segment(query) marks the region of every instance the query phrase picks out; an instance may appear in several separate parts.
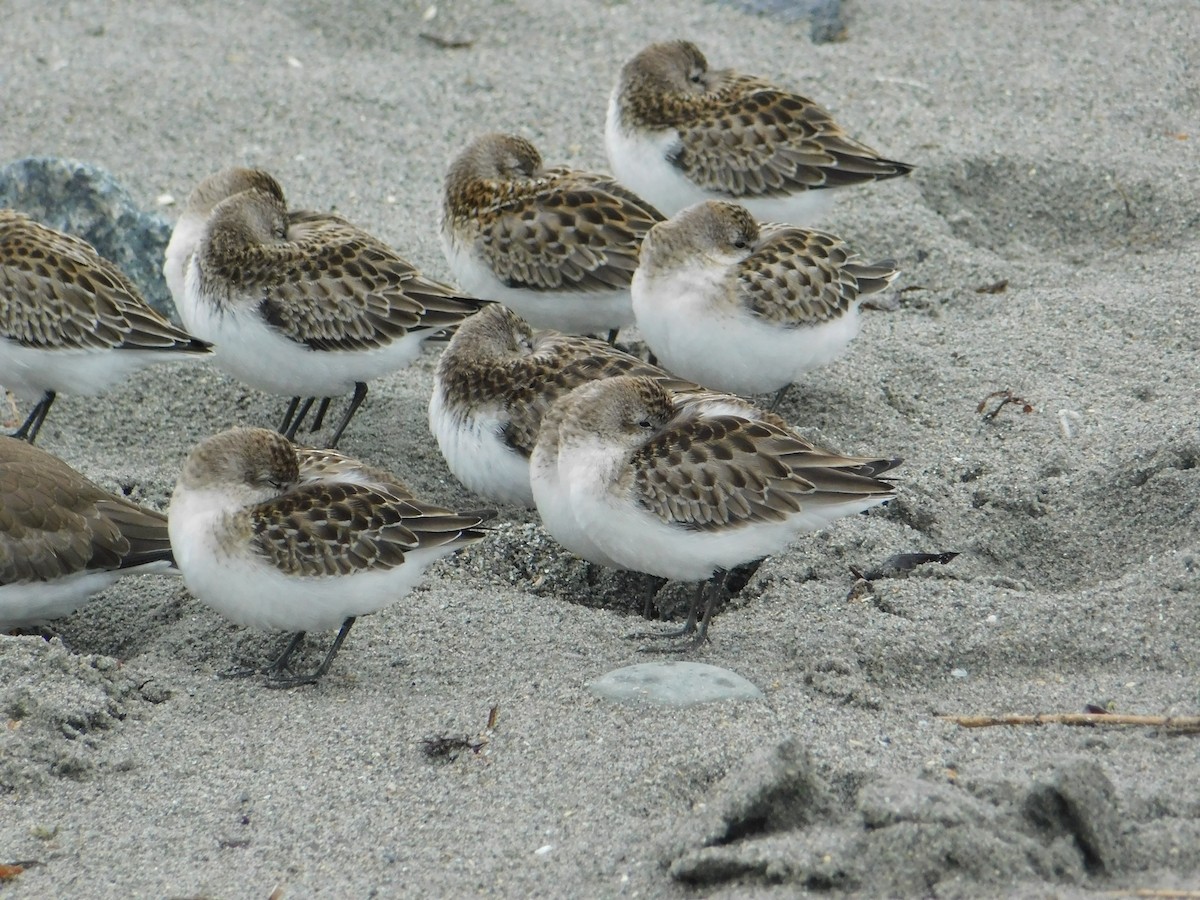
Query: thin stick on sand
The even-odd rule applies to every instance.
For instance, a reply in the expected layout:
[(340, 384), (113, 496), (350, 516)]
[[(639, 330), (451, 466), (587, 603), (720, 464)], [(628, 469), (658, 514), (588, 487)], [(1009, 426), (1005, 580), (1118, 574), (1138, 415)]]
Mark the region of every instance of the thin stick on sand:
[(937, 717), (965, 728), (977, 728), (1001, 726), (1046, 725), (1091, 726), (1134, 726), (1160, 728), (1188, 732), (1200, 732), (1200, 716), (1158, 716), (1097, 713), (1060, 713), (1056, 714), (1021, 715), (1015, 714), (997, 716), (977, 715), (965, 716), (941, 715)]

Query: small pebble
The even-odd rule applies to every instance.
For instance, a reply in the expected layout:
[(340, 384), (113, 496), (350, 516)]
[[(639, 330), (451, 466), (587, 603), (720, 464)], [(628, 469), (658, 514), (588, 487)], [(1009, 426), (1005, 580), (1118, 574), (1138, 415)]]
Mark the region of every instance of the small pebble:
[(589, 687), (596, 695), (618, 702), (645, 703), (682, 708), (704, 703), (728, 700), (754, 699), (762, 696), (762, 692), (753, 684), (735, 672), (708, 664), (684, 661), (666, 661), (639, 664), (612, 671), (590, 683)]

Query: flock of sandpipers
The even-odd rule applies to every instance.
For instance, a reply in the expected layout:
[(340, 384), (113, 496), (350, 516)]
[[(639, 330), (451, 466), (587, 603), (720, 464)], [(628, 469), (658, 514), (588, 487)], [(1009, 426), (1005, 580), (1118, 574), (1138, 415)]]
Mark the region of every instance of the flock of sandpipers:
[[(490, 503), (535, 506), (548, 532), (565, 548), (591, 562), (700, 584), (680, 638), (704, 641), (724, 572), (785, 548), (798, 535), (893, 497), (884, 475), (898, 459), (843, 457), (812, 446), (774, 411), (798, 376), (837, 357), (857, 334), (861, 297), (885, 288), (898, 273), (890, 261), (865, 264), (837, 237), (807, 228), (836, 188), (903, 175), (911, 170), (849, 137), (822, 106), (758, 78), (710, 66), (696, 45), (678, 41), (650, 45), (623, 66), (611, 97), (604, 139), (613, 175), (546, 166), (530, 142), (507, 134), (482, 134), (459, 153), (446, 172), (440, 237), (458, 288), (426, 278), (391, 247), (335, 214), (289, 210), (280, 184), (262, 170), (229, 167), (193, 189), (165, 253), (164, 270), (183, 328), (147, 307), (130, 280), (86, 243), (9, 210), (0, 211), (0, 384), (36, 406), (11, 438), (0, 438), (0, 629), (26, 628), (67, 614), (125, 574), (180, 573), (192, 595), (237, 623), (297, 634), (266, 672), (271, 686), (313, 683), (327, 671), (355, 618), (400, 600), (433, 561), (485, 537), (492, 510), (453, 511), (419, 500), (398, 477), (335, 450), (373, 380), (408, 366), (431, 340), (444, 344), (429, 405), (429, 426), (454, 476)], [(233, 428), (202, 441), (185, 460), (166, 514), (112, 495), (33, 443), (58, 393), (97, 395), (148, 364), (205, 359), (247, 386), (291, 399), (279, 429)], [(339, 628), (338, 636), (317, 671), (295, 675), (288, 665), (305, 632)], [(332, 397), (352, 396), (325, 450), (293, 442), (303, 421), (321, 429)], [(617, 331), (636, 324), (650, 359), (616, 348)], [(769, 408), (745, 397), (775, 391)]]

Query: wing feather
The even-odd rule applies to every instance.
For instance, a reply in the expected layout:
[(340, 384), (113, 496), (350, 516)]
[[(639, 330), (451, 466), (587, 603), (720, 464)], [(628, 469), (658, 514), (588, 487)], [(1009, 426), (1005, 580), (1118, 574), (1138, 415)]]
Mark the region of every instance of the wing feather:
[(521, 383), (523, 388), (520, 402), (511, 403), (512, 416), (505, 429), (505, 439), (511, 447), (527, 458), (531, 455), (544, 416), (557, 401), (578, 386), (589, 382), (625, 375), (642, 375), (655, 378), (671, 386), (683, 386), (688, 383), (676, 379), (658, 367), (617, 349), (602, 341), (550, 332), (536, 337), (533, 354), (524, 361)]
[(754, 252), (738, 265), (737, 280), (739, 295), (746, 309), (758, 317), (786, 327), (806, 326), (839, 318), (862, 296), (884, 289), (899, 272), (887, 262), (866, 266), (852, 262), (849, 248), (841, 239), (826, 233), (788, 225), (769, 224), (763, 226)]
[(408, 553), (418, 549), (468, 544), (482, 537), (481, 523), (494, 514), (489, 511), (457, 513), (397, 495), (369, 483), (332, 482), (320, 480), (302, 483), (288, 492), (247, 510), (254, 550), (266, 561), (289, 574), (308, 576), (333, 576), (402, 566)]
[(186, 350), (203, 353), (210, 345), (191, 337), (148, 306), (131, 280), (82, 239), (50, 229), (15, 211), (0, 210), (0, 292), (6, 301), (0, 309), (0, 335), (23, 346), (48, 349)]
[(701, 187), (733, 196), (781, 196), (803, 189), (828, 188), (901, 175), (911, 171), (910, 165), (883, 158), (871, 148), (851, 138), (823, 107), (804, 97), (774, 87), (754, 77), (727, 72), (714, 74), (714, 92), (695, 98), (677, 118), (680, 140), (670, 160)]
[(791, 431), (772, 422), (733, 415), (689, 415), (686, 410), (633, 455), (632, 491), (643, 506), (663, 521), (699, 531), (723, 530), (750, 524), (783, 522), (809, 504), (826, 504), (873, 496), (889, 496), (893, 487), (867, 473), (873, 461), (839, 457), (823, 453)]
[(166, 516), (109, 494), (58, 459), (15, 439), (0, 437), (0, 492), (5, 500), (0, 505), (0, 584), (52, 580), (86, 571), (115, 570), (153, 561), (171, 559)]
[(636, 269), (640, 244), (647, 231), (663, 218), (659, 212), (606, 176), (551, 168), (535, 181), (520, 183), (490, 210), (476, 239), (479, 252), (488, 260), (498, 278), (508, 286), (533, 290), (593, 292), (627, 288)]
[(308, 212), (289, 214), (287, 239), (278, 242), (245, 246), (225, 266), (249, 295), (261, 297), (261, 310), (266, 321), (290, 339), (318, 350), (367, 350), (385, 346), (414, 332), (431, 332), (455, 325), (480, 308), (483, 301), (458, 295), (451, 287), (423, 277), (416, 268), (385, 244), (337, 216)]

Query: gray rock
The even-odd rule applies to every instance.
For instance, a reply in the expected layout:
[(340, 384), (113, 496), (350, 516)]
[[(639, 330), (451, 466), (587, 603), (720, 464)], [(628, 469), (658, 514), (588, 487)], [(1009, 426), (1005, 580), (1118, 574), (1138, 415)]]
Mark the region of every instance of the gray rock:
[(666, 661), (639, 664), (612, 671), (591, 682), (588, 688), (597, 695), (615, 701), (682, 707), (727, 700), (754, 699), (762, 696), (761, 691), (745, 678), (730, 670), (706, 664), (686, 661)]
[(815, 45), (845, 40), (847, 28), (842, 0), (725, 0), (725, 2), (754, 13), (777, 17), (785, 21), (809, 20), (811, 39)]
[(83, 162), (50, 157), (28, 157), (0, 167), (0, 207), (14, 208), (47, 226), (82, 238), (92, 244), (100, 255), (114, 263), (135, 282), (147, 302), (161, 313), (178, 322), (170, 296), (161, 272), (163, 254), (171, 232), (171, 225), (161, 216), (145, 212), (137, 207), (130, 194), (107, 171)]

